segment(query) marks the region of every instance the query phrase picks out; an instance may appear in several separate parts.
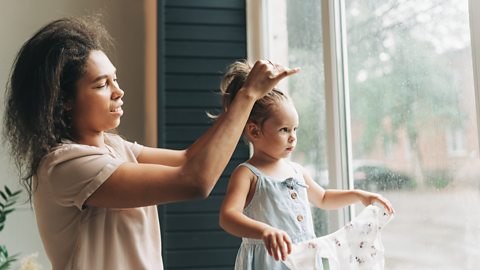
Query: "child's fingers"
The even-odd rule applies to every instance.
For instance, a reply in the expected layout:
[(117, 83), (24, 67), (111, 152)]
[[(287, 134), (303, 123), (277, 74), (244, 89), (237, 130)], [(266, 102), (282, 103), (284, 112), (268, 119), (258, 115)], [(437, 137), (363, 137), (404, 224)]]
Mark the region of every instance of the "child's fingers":
[(287, 234), (285, 238), (286, 239), (284, 239), (287, 246), (287, 253), (290, 254), (291, 254), (292, 250), (292, 243), (290, 238)]
[(385, 209), (386, 209), (391, 213), (395, 213), (395, 212), (391, 204), (387, 199), (380, 195), (377, 195), (376, 201), (383, 205)]
[(272, 248), (271, 246), (271, 242), (269, 238), (264, 238), (266, 239), (263, 239), (265, 246), (266, 249), (270, 256), (273, 256)]
[(288, 254), (287, 253), (286, 242), (284, 240), (285, 236), (280, 234), (276, 237), (278, 237), (277, 241), (278, 245), (278, 249), (281, 255), (281, 259), (284, 261), (286, 258)]
[(272, 252), (275, 259), (277, 261), (279, 260), (278, 247), (278, 243), (276, 237), (272, 237), (271, 242), (271, 252)]

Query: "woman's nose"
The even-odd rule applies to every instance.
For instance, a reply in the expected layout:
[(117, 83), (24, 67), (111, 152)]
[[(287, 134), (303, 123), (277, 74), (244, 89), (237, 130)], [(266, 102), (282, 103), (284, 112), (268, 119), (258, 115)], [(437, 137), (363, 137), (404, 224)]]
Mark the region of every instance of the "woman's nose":
[(122, 98), (124, 95), (124, 91), (117, 85), (116, 84), (112, 93), (112, 99), (116, 100), (117, 99)]

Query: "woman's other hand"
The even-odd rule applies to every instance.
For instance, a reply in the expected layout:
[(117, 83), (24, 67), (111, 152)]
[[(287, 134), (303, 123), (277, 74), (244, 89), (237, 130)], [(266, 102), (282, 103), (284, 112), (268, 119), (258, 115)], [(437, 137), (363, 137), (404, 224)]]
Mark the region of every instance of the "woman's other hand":
[(281, 230), (271, 227), (269, 227), (263, 231), (262, 235), (262, 239), (268, 252), (270, 256), (274, 256), (275, 260), (286, 260), (287, 255), (291, 253), (292, 249), (292, 244), (291, 240), (289, 236), (285, 231)]
[(262, 60), (258, 60), (253, 67), (248, 76), (243, 86), (243, 90), (255, 97), (255, 101), (261, 98), (267, 94), (283, 79), (300, 71), (300, 68), (289, 69), (278, 64), (268, 61)]

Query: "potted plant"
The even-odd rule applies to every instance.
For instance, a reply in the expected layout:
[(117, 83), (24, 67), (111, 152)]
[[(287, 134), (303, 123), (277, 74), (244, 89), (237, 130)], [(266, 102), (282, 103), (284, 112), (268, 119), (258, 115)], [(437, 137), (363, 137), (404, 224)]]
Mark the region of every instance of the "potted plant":
[[(4, 229), (6, 220), (6, 216), (11, 213), (15, 210), (14, 205), (18, 197), (21, 192), (21, 190), (16, 191), (12, 193), (6, 185), (5, 187), (5, 192), (0, 190), (0, 233)], [(19, 254), (9, 256), (7, 249), (5, 245), (0, 245), (0, 270), (4, 270), (9, 269), (12, 262), (16, 261)]]

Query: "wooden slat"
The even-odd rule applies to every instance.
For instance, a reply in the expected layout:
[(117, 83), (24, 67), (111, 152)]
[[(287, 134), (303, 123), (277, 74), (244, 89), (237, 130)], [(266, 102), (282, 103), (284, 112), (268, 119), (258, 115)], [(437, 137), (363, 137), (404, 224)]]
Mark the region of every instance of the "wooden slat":
[[(166, 85), (166, 90), (170, 91), (175, 90), (189, 90), (204, 91), (206, 90), (219, 92), (220, 87), (220, 83), (222, 79), (223, 75), (222, 74), (206, 75), (185, 75), (171, 74), (166, 76), (165, 87)], [(226, 70), (227, 63), (223, 69)]]
[(193, 75), (198, 74), (204, 74), (215, 75), (219, 76), (225, 72), (227, 66), (240, 59), (233, 58), (217, 59), (196, 59), (174, 58), (167, 58), (165, 61), (166, 72), (170, 75), (175, 73), (180, 74), (189, 74)]
[(165, 96), (166, 96), (166, 108), (203, 108), (204, 110), (212, 108), (221, 108), (221, 96), (213, 91), (198, 92), (186, 91), (168, 91)]
[(246, 43), (232, 43), (210, 42), (203, 42), (181, 41), (167, 41), (166, 46), (165, 53), (167, 57), (177, 56), (180, 57), (209, 57), (238, 58), (242, 58), (246, 53)]
[(167, 8), (167, 11), (165, 15), (165, 20), (166, 24), (204, 24), (211, 25), (209, 24), (220, 25), (234, 25), (241, 26), (246, 24), (246, 15), (244, 10), (234, 10), (212, 9), (196, 9), (174, 8)]
[(170, 233), (170, 232), (166, 234), (168, 247), (169, 250), (188, 249), (200, 249), (223, 248), (230, 248), (234, 249), (239, 247), (241, 242), (241, 238), (232, 235), (224, 231), (219, 231), (217, 232), (184, 232)]
[[(166, 124), (169, 125), (177, 124), (183, 125), (190, 124), (197, 125), (202, 124), (206, 124), (210, 125), (214, 123), (215, 119), (210, 118), (207, 114), (205, 109), (166, 109)], [(213, 112), (215, 110), (209, 110)]]
[(168, 260), (166, 260), (166, 268), (171, 269), (189, 267), (197, 267), (201, 265), (203, 267), (207, 267), (206, 269), (210, 269), (209, 267), (216, 267), (223, 266), (223, 267), (231, 265), (232, 270), (238, 250), (236, 249), (216, 249), (214, 250), (198, 250), (176, 251), (167, 251)]
[(165, 6), (168, 7), (186, 7), (209, 8), (224, 8), (241, 9), (245, 9), (245, 1), (236, 1), (214, 0), (204, 1), (194, 0), (166, 0)]
[(164, 226), (163, 230), (169, 233), (176, 232), (191, 232), (210, 231), (214, 230), (221, 231), (222, 229), (219, 224), (219, 212), (215, 213), (196, 213), (182, 214), (168, 215), (166, 221), (166, 226)]
[(223, 200), (223, 196), (211, 196), (207, 198), (202, 200), (197, 200), (184, 202), (172, 203), (167, 206), (167, 214), (180, 213), (212, 213), (219, 212)]
[(236, 26), (214, 25), (167, 25), (165, 28), (165, 40), (187, 40), (210, 41), (246, 42), (245, 26)]
[(168, 125), (165, 129), (166, 133), (166, 141), (169, 142), (191, 142), (196, 140), (199, 138), (208, 130), (209, 126), (192, 126), (172, 127), (168, 127)]

